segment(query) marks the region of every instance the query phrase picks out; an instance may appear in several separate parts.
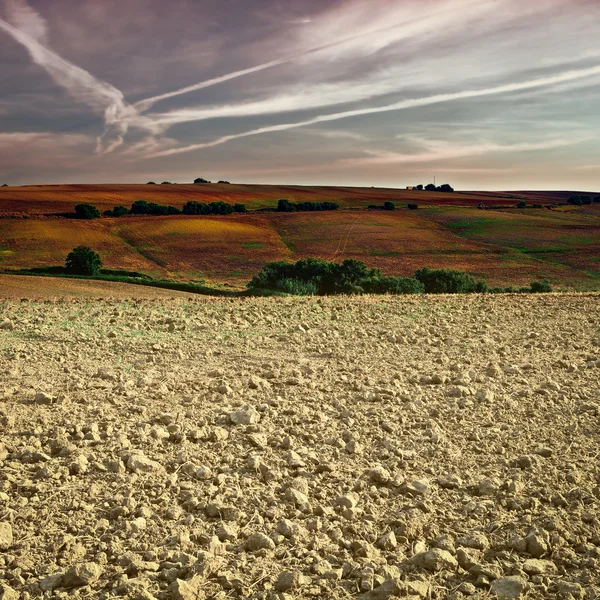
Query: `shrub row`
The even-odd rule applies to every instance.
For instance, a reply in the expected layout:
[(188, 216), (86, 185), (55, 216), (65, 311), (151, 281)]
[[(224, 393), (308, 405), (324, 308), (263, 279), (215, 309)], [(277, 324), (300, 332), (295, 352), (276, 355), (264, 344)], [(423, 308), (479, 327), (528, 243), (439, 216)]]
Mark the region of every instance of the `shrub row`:
[(384, 277), (378, 269), (371, 269), (359, 260), (346, 259), (341, 264), (313, 258), (306, 258), (292, 264), (284, 261), (268, 263), (248, 284), (249, 290), (259, 289), (279, 291), (297, 295), (321, 295), (379, 293), (420, 293), (424, 291), (422, 284), (413, 279), (405, 278)]
[(337, 203), (329, 202), (303, 202), (295, 203), (284, 199), (278, 200), (277, 212), (306, 212), (319, 211), (336, 210), (340, 207)]
[(590, 196), (584, 195), (573, 195), (568, 199), (567, 203), (571, 205), (581, 206), (584, 205), (588, 205), (594, 203), (600, 203), (600, 195), (592, 199)]
[(375, 210), (382, 210), (391, 211), (396, 209), (396, 204), (390, 201), (386, 201), (382, 206), (376, 205), (370, 205), (369, 204), (368, 209)]
[(470, 275), (461, 271), (445, 269), (432, 270), (426, 267), (416, 271), (413, 278), (383, 276), (379, 269), (369, 268), (362, 262), (352, 259), (346, 259), (340, 264), (319, 259), (310, 258), (291, 263), (285, 261), (268, 263), (247, 285), (249, 291), (268, 290), (296, 295), (323, 295), (371, 293), (376, 294), (436, 294), (447, 293), (451, 294), (466, 293), (530, 292), (534, 293), (551, 292), (552, 288), (547, 281), (531, 283), (530, 287), (517, 290), (510, 288), (497, 288), (489, 289), (484, 281), (479, 281)]
[[(168, 215), (227, 215), (235, 212), (240, 213), (248, 212), (245, 204), (239, 204), (231, 205), (221, 201), (213, 202), (209, 204), (193, 201), (187, 202), (181, 210), (173, 206), (163, 205), (142, 200), (138, 200), (132, 204), (131, 209), (121, 206), (116, 206), (111, 210), (107, 210), (103, 214), (109, 217), (121, 217), (129, 214), (138, 215), (155, 215), (159, 216)], [(99, 211), (96, 216), (100, 216)]]
[(235, 212), (238, 213), (244, 213), (248, 211), (244, 204), (237, 204), (233, 205), (220, 201), (213, 202), (209, 204), (194, 201), (190, 201), (184, 205), (182, 213), (188, 215), (227, 215)]

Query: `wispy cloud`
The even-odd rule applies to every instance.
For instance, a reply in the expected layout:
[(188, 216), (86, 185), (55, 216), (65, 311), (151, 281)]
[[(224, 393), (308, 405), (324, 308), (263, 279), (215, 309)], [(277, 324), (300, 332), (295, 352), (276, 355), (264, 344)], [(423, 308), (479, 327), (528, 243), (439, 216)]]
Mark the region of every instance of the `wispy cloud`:
[[(85, 70), (64, 59), (38, 41), (35, 37), (43, 39), (45, 31), (45, 23), (41, 16), (22, 2), (10, 2), (8, 7), (13, 7), (13, 17), (22, 29), (18, 29), (3, 19), (0, 19), (0, 28), (10, 35), (27, 49), (34, 63), (45, 69), (54, 81), (78, 101), (84, 103), (98, 113), (103, 114), (107, 129), (98, 142), (98, 151), (110, 152), (123, 143), (124, 136), (132, 125), (153, 133), (159, 133), (159, 128), (149, 119), (140, 115), (137, 110), (125, 101), (122, 92), (107, 82), (98, 79)], [(110, 132), (115, 136), (104, 144)]]
[(15, 28), (20, 30), (41, 43), (47, 42), (47, 25), (45, 20), (23, 0), (4, 0), (5, 10), (8, 20)]
[(166, 156), (220, 145), (236, 139), (273, 132), (278, 132), (320, 123), (361, 116), (408, 109), (430, 105), (494, 95), (504, 94), (548, 86), (558, 83), (562, 83), (600, 74), (600, 65), (587, 69), (573, 70), (546, 77), (476, 90), (466, 90), (458, 92), (434, 95), (422, 98), (409, 99), (383, 106), (358, 109), (323, 115), (306, 120), (263, 127), (236, 134), (223, 136), (212, 141), (164, 151), (153, 154), (152, 157)]
[(573, 139), (553, 139), (536, 142), (501, 144), (486, 141), (469, 144), (464, 144), (443, 140), (425, 140), (408, 138), (408, 140), (417, 146), (420, 151), (413, 153), (403, 153), (380, 150), (365, 150), (366, 157), (353, 159), (346, 159), (340, 162), (347, 165), (403, 164), (424, 163), (449, 160), (453, 159), (497, 153), (506, 153), (511, 154), (554, 149), (581, 143), (591, 138)]
[[(85, 131), (87, 141), (79, 147), (61, 141), (61, 147), (73, 150), (73, 163), (84, 153), (97, 168), (144, 174), (159, 165), (168, 165), (180, 174), (197, 167), (193, 151), (202, 151), (202, 165), (222, 164), (242, 172), (246, 164), (259, 169), (271, 151), (273, 172), (322, 173), (335, 168), (335, 174), (362, 172), (388, 173), (393, 182), (398, 164), (405, 163), (416, 173), (433, 161), (465, 173), (505, 167), (508, 152), (518, 152), (531, 165), (554, 164), (557, 149), (570, 140), (575, 144), (600, 125), (592, 106), (600, 80), (600, 51), (594, 45), (600, 5), (592, 0), (548, 0), (526, 3), (521, 0), (364, 0), (281, 2), (277, 0), (246, 0), (234, 14), (216, 0), (200, 4), (174, 0), (164, 12), (160, 0), (134, 0), (115, 25), (113, 11), (119, 0), (81, 0), (66, 13), (67, 2), (0, 0), (0, 35), (16, 42), (15, 49), (0, 59), (5, 87), (0, 105), (0, 129), (53, 128), (57, 131)], [(570, 169), (573, 178), (593, 178), (595, 167), (589, 159), (598, 140), (589, 140), (587, 145), (569, 150), (570, 160), (560, 165)], [(51, 132), (0, 138), (1, 166), (11, 142), (35, 150), (36, 143), (45, 148)], [(45, 80), (54, 82), (76, 102), (65, 102), (62, 94), (52, 94)], [(408, 138), (397, 140), (397, 132), (421, 137), (422, 144)], [(39, 69), (26, 67), (30, 60), (50, 77), (35, 78)], [(277, 135), (303, 127), (309, 135)], [(485, 154), (490, 167), (476, 159)], [(88, 141), (98, 137), (94, 152)], [(263, 135), (260, 145), (250, 138)], [(237, 139), (239, 143), (216, 149)]]

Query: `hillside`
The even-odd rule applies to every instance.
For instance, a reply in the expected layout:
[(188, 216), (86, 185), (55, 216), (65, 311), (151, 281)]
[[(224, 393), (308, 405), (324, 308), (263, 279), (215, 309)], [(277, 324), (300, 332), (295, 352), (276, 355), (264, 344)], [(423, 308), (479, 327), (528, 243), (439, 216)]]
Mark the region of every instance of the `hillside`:
[[(489, 285), (518, 285), (545, 278), (559, 286), (583, 290), (600, 287), (600, 204), (578, 207), (563, 205), (571, 192), (433, 193), (396, 189), (278, 186), (206, 185), (109, 185), (33, 186), (0, 188), (0, 256), (0, 269), (61, 265), (67, 253), (76, 245), (87, 244), (100, 253), (107, 267), (140, 271), (156, 277), (219, 282), (241, 287), (268, 261), (316, 256), (332, 260), (356, 258), (391, 275), (410, 275), (420, 266), (457, 268), (486, 279)], [(270, 212), (229, 215), (225, 217), (189, 216), (104, 218), (91, 221), (70, 220), (51, 215), (72, 211), (76, 203), (91, 202), (103, 211), (119, 204), (129, 206), (138, 199), (181, 207), (188, 201), (245, 203), (251, 210), (274, 207), (280, 197), (295, 201), (338, 201), (340, 211), (284, 214)], [(368, 204), (381, 204), (385, 201), (395, 201), (399, 209), (392, 212), (367, 210)], [(514, 208), (521, 198), (532, 198), (527, 202), (549, 204), (553, 209)], [(417, 202), (420, 210), (407, 210), (408, 202)], [(478, 210), (480, 202), (495, 210)]]

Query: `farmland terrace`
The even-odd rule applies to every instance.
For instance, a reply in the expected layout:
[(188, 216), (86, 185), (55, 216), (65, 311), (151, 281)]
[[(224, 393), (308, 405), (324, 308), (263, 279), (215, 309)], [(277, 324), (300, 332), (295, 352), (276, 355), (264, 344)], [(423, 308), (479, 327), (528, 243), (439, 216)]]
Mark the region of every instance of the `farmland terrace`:
[[(87, 185), (0, 187), (0, 268), (7, 270), (63, 264), (67, 253), (75, 246), (85, 243), (101, 254), (106, 268), (140, 271), (156, 278), (212, 282), (241, 288), (267, 261), (313, 257), (335, 260), (355, 258), (390, 275), (408, 276), (420, 267), (461, 269), (485, 280), (490, 286), (524, 285), (535, 279), (547, 279), (558, 288), (585, 290), (597, 289), (600, 284), (600, 204), (569, 206), (565, 204), (572, 192), (485, 192), (443, 193), (396, 189), (205, 184), (201, 185)], [(140, 199), (181, 208), (187, 201), (244, 203), (251, 213), (225, 216), (132, 216), (86, 220), (65, 219), (55, 215), (72, 212), (76, 203), (92, 203), (102, 211), (121, 205), (129, 206)], [(294, 202), (315, 201), (337, 202), (341, 208), (336, 211), (304, 213), (252, 212), (262, 209), (273, 209), (282, 197)], [(367, 206), (388, 201), (396, 203), (397, 211), (370, 211)], [(419, 210), (408, 210), (408, 203), (418, 203)], [(525, 200), (527, 208), (515, 207)], [(476, 209), (482, 202), (488, 210)], [(534, 203), (545, 208), (532, 208)]]

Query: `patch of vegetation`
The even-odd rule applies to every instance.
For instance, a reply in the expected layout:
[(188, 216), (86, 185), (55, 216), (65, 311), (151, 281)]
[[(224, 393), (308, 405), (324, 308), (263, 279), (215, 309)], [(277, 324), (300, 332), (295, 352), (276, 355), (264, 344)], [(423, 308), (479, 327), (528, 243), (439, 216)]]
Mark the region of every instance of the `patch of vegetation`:
[(243, 248), (252, 249), (264, 249), (265, 247), (266, 246), (262, 243), (258, 242), (249, 242), (243, 244)]
[(339, 204), (332, 202), (301, 202), (297, 203), (291, 202), (285, 199), (280, 199), (276, 209), (277, 212), (304, 212), (321, 211), (336, 210), (339, 208)]
[(213, 202), (209, 204), (194, 201), (190, 201), (184, 205), (182, 213), (188, 215), (228, 215), (234, 212), (246, 212), (246, 208), (245, 205), (238, 204), (234, 206), (230, 204), (221, 201)]
[(425, 292), (434, 294), (445, 293), (455, 294), (458, 293), (482, 293), (487, 291), (487, 285), (482, 281), (476, 281), (475, 278), (461, 271), (446, 269), (440, 269), (430, 270), (427, 266), (415, 272), (415, 278), (423, 284)]
[(376, 205), (370, 205), (369, 204), (368, 209), (373, 210), (381, 210), (392, 211), (396, 209), (396, 204), (390, 201), (386, 201), (382, 206)]
[(102, 265), (102, 261), (99, 254), (87, 246), (78, 246), (71, 251), (67, 256), (65, 263), (65, 268), (68, 273), (79, 275), (87, 275), (91, 276), (98, 275)]
[[(26, 269), (20, 269), (16, 272), (17, 274), (36, 275), (69, 275), (70, 271), (64, 266), (49, 266), (45, 267), (37, 267)], [(116, 269), (101, 269), (99, 271), (99, 275), (104, 276), (110, 276), (136, 278), (152, 280), (152, 277), (142, 273), (135, 271)]]
[(101, 216), (100, 212), (97, 207), (89, 203), (83, 203), (76, 205), (74, 209), (75, 213), (75, 218), (80, 219), (93, 219), (98, 218)]
[(116, 206), (111, 210), (107, 210), (103, 212), (104, 216), (111, 217), (121, 217), (130, 214), (130, 210), (125, 207), (126, 206), (118, 205), (120, 206)]
[(454, 188), (448, 184), (442, 184), (441, 186), (437, 186), (432, 183), (426, 185), (424, 189), (427, 191), (434, 191), (441, 192), (450, 193), (454, 192)]
[(525, 287), (515, 288), (511, 286), (502, 288), (503, 287), (495, 287), (488, 290), (491, 293), (497, 294), (500, 293), (549, 293), (553, 291), (553, 288), (547, 280), (541, 281), (534, 281), (530, 283), (529, 287)]
[(131, 205), (130, 214), (141, 215), (152, 215), (156, 216), (175, 215), (181, 214), (182, 211), (173, 206), (168, 206), (150, 202), (143, 200), (137, 200)]
[[(592, 197), (585, 195), (572, 195), (567, 201), (568, 204), (577, 206), (588, 205), (592, 203)], [(593, 202), (600, 201), (596, 197)]]
[(341, 264), (313, 258), (306, 258), (293, 263), (283, 261), (268, 263), (248, 284), (248, 290), (274, 290), (299, 295), (322, 295), (380, 293), (422, 293), (423, 287), (418, 281), (408, 278), (384, 277), (379, 269), (368, 268), (364, 263), (353, 259), (346, 259)]
[(414, 203), (408, 203), (407, 208), (411, 210), (417, 210), (418, 208), (418, 204)]

